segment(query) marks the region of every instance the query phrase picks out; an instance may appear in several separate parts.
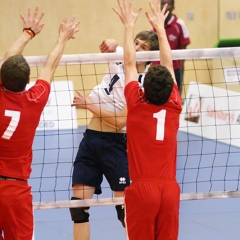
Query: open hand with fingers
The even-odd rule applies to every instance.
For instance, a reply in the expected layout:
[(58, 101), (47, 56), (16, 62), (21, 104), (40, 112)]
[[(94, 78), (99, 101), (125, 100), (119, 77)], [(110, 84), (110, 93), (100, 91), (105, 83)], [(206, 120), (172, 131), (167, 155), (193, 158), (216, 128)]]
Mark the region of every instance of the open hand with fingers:
[(38, 12), (39, 8), (37, 5), (32, 16), (31, 12), (31, 8), (28, 8), (28, 14), (27, 19), (22, 13), (20, 14), (22, 21), (23, 19), (23, 29), (30, 29), (33, 33), (33, 37), (39, 33), (40, 33), (44, 25), (43, 23), (40, 23), (45, 13), (43, 11), (38, 17)]
[(133, 0), (118, 0), (119, 10), (118, 10), (115, 8), (113, 8), (114, 12), (118, 15), (125, 27), (134, 27), (135, 24), (139, 14), (142, 8), (140, 8), (135, 12), (132, 11), (132, 6)]
[(80, 30), (76, 27), (79, 25), (80, 21), (76, 21), (75, 23), (75, 16), (73, 16), (68, 23), (68, 19), (65, 17), (61, 23), (59, 29), (59, 33), (60, 37), (62, 37), (67, 40), (71, 39), (75, 39), (75, 38), (74, 34), (78, 32)]
[(91, 104), (93, 104), (93, 102), (89, 95), (84, 96), (80, 91), (76, 91), (77, 95), (78, 96), (74, 96), (73, 103), (72, 102), (71, 106), (75, 106), (79, 108), (86, 109), (88, 109), (88, 106)]
[(149, 0), (149, 4), (152, 11), (152, 17), (149, 16), (151, 15), (147, 12), (145, 13), (148, 19), (148, 20), (154, 29), (164, 29), (164, 24), (165, 20), (167, 17), (169, 13), (168, 10), (166, 13), (167, 5), (168, 4), (165, 4), (161, 11), (161, 0), (157, 0), (157, 7), (155, 8), (151, 0)]

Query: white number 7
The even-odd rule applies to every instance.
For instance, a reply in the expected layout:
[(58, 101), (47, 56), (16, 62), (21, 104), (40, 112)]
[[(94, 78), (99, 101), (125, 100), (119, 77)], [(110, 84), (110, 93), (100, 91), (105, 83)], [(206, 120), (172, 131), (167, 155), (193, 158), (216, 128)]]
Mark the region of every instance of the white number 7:
[(5, 116), (11, 117), (11, 121), (10, 121), (9, 125), (6, 130), (2, 136), (2, 138), (6, 139), (10, 139), (17, 127), (20, 119), (20, 112), (18, 111), (5, 110)]
[(166, 110), (162, 110), (158, 112), (153, 114), (153, 117), (156, 118), (157, 118), (157, 125), (156, 140), (164, 141), (162, 140), (164, 140), (165, 126)]

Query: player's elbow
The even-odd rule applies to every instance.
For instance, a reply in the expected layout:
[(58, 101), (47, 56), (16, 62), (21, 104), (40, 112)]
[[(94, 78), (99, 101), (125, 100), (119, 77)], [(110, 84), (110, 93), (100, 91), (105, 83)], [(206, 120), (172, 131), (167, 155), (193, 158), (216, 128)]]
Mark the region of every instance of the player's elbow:
[(116, 128), (119, 130), (123, 128), (124, 126), (125, 128), (126, 122), (126, 117), (120, 117), (119, 119), (118, 117), (116, 124)]
[(126, 122), (122, 123), (124, 122), (117, 124), (117, 129), (120, 130), (126, 126)]

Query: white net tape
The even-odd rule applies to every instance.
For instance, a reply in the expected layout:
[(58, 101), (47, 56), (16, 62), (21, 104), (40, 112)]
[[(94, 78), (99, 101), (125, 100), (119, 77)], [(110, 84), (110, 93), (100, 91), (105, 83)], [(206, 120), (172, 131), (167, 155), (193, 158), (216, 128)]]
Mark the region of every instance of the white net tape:
[[(174, 60), (181, 59), (189, 60), (198, 59), (202, 59), (225, 58), (235, 58), (240, 57), (240, 46), (235, 48), (216, 48), (198, 49), (176, 50), (172, 50), (172, 57)], [(67, 55), (63, 55), (58, 65), (64, 65), (69, 64), (67, 65), (84, 64), (102, 63), (117, 62), (121, 62), (123, 59), (123, 53), (96, 53), (92, 54), (81, 54)], [(145, 52), (137, 52), (137, 61), (153, 61), (159, 59), (159, 51), (147, 51)], [(30, 56), (25, 58), (31, 67), (36, 65), (40, 66), (44, 65), (47, 56)]]
[[(61, 208), (67, 208), (71, 207), (72, 208), (81, 206), (82, 207), (103, 206), (120, 205), (124, 204), (124, 200), (123, 196), (118, 198), (113, 198), (91, 199), (66, 201), (48, 202), (43, 202), (33, 203), (33, 206), (34, 210), (54, 209)], [(233, 198), (239, 198), (240, 196), (240, 191), (225, 191), (227, 192), (223, 192), (201, 193), (189, 193), (181, 194), (180, 199), (181, 201), (198, 200), (220, 199)]]

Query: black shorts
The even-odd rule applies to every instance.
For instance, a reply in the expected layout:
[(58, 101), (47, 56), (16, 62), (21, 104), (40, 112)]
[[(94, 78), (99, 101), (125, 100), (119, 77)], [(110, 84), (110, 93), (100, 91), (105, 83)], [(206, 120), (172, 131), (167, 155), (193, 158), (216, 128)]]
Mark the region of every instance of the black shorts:
[(103, 180), (103, 175), (105, 176), (109, 184), (112, 191), (124, 191), (125, 187), (130, 186), (130, 181), (128, 171), (128, 165), (126, 149), (126, 133), (115, 133), (101, 132), (87, 129), (84, 134), (82, 141), (80, 143), (77, 155), (75, 160), (74, 165), (72, 180), (72, 185), (77, 184), (81, 184), (89, 186), (95, 187), (95, 194), (101, 194), (101, 184)]

